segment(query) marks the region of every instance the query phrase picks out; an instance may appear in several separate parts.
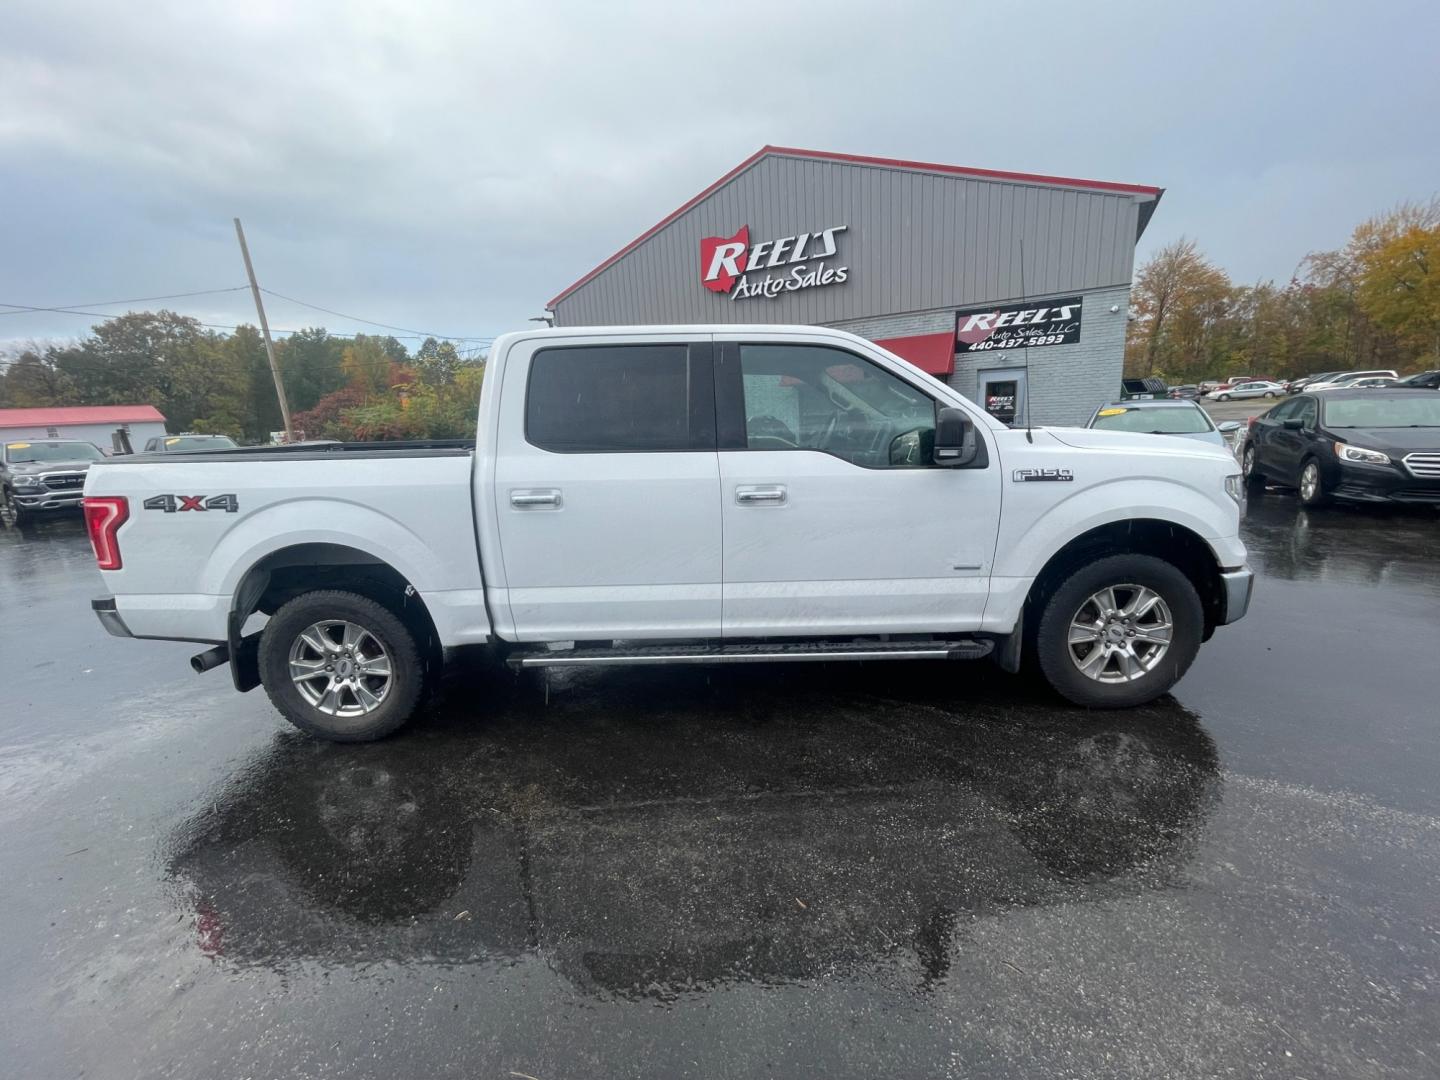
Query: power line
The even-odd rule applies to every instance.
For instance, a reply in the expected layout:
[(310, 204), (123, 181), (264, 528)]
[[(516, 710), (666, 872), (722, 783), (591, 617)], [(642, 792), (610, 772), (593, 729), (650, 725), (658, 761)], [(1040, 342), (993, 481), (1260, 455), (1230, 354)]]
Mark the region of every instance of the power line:
[(342, 318), (412, 335), (455, 341), (493, 341), (493, 339), (432, 333), (396, 326), (362, 318), (296, 299), (263, 287), (261, 291), (276, 298)]
[[(116, 317), (108, 314), (68, 307), (41, 307), (0, 302), (0, 306), (18, 310), (0, 312), (0, 315), (18, 314), (51, 313), (68, 314), (106, 320)], [(444, 338), (444, 340), (475, 342), (477, 347), (484, 348), (494, 343), (494, 337)], [(195, 320), (197, 325), (210, 329), (235, 331), (242, 327), (232, 324), (217, 324)], [(408, 332), (398, 336), (416, 340), (422, 340), (429, 337), (442, 338), (442, 335), (426, 334), (419, 332)], [(304, 330), (272, 327), (272, 332), (278, 334), (294, 334), (306, 332)], [(353, 339), (356, 335), (333, 334), (326, 330), (327, 336), (340, 340)], [(326, 329), (322, 328), (305, 328), (310, 329)], [(247, 285), (240, 289), (248, 289)]]
[(31, 312), (49, 312), (68, 313), (70, 309), (85, 307), (112, 306), (121, 304), (147, 302), (159, 300), (175, 299), (240, 291), (244, 291), (248, 286), (241, 286), (210, 290), (202, 290), (137, 298), (87, 302), (76, 302), (53, 307), (40, 307), (28, 305), (8, 304), (0, 304), (0, 307), (16, 308), (21, 310), (0, 312), (0, 315), (23, 314)]

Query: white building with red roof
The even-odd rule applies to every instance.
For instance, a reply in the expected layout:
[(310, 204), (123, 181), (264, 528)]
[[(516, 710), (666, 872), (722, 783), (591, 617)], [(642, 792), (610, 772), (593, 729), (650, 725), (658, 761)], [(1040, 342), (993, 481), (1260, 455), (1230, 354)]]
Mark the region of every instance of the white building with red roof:
[(166, 435), (165, 418), (153, 405), (118, 405), (110, 406), (57, 407), (0, 409), (0, 443), (20, 440), (75, 439), (89, 442), (104, 449), (111, 448), (113, 431), (123, 428), (129, 432), (131, 446), (140, 447), (147, 438)]

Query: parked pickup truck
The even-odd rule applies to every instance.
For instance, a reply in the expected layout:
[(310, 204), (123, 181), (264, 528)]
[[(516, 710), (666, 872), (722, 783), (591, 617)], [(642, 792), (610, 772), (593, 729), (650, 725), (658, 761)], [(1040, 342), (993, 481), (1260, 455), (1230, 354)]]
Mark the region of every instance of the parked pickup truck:
[(515, 666), (992, 658), (1013, 672), (1028, 655), (1060, 695), (1088, 707), (1132, 707), (1164, 693), (1182, 676), (1213, 629), (1245, 614), (1253, 582), (1238, 533), (1241, 480), (1234, 457), (1217, 447), (1141, 433), (1060, 428), (1008, 429), (955, 391), (870, 342), (840, 331), (809, 327), (669, 327), (535, 330), (501, 336), (492, 348), (474, 443), (355, 444), (128, 456), (95, 464), (84, 489), (88, 529), (109, 594), (92, 605), (114, 635), (206, 642), (191, 664), (199, 672), (229, 661), (238, 690), (263, 684), (276, 708), (302, 730), (337, 741), (371, 740), (396, 730), (412, 714), (448, 648), (487, 642)]
[(31, 515), (54, 510), (78, 510), (81, 504), (86, 473), (92, 464), (104, 459), (104, 453), (93, 444), (83, 440), (46, 439), (16, 440), (0, 443), (0, 524), (14, 528)]

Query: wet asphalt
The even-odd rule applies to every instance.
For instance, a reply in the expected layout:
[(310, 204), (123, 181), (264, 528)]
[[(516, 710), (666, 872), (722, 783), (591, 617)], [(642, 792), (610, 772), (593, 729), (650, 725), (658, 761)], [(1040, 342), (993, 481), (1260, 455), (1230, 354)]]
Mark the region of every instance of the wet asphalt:
[(101, 584), (78, 520), (55, 520), (0, 534), (0, 1068), (5, 1077), (1060, 1077), (1436, 1077), (1440, 1065), (1440, 513), (1306, 512), (1274, 493), (1251, 501), (1244, 530), (1260, 580), (1250, 617), (1218, 632), (1172, 696), (1133, 712), (1086, 713), (986, 664), (915, 663), (507, 674), (479, 664), (448, 679), (441, 699), (397, 738), (367, 746), (326, 746), (292, 733), (259, 693), (235, 695), (224, 670), (196, 677), (184, 662), (194, 647), (107, 638), (87, 608)]

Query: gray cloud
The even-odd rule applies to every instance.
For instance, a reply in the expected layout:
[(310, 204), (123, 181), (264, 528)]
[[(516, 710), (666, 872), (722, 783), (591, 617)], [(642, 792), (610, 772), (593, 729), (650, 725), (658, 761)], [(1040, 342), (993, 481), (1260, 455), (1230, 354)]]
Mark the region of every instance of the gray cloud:
[[(1440, 187), (1435, 113), (1440, 87), (1432, 50), (1440, 20), (1432, 3), (1171, 5), (904, 3), (188, 3), (130, 5), (12, 1), (0, 45), (0, 212), (5, 216), (0, 301), (45, 304), (232, 285), (242, 280), (229, 217), (243, 216), (264, 284), (288, 294), (379, 320), (452, 334), (488, 335), (521, 325), (548, 297), (766, 142), (1163, 185), (1169, 189), (1141, 251), (1185, 231), (1238, 278), (1286, 277), (1309, 248), (1338, 245), (1360, 217)], [(86, 320), (56, 315), (0, 316), (0, 338), (83, 332)], [(242, 293), (176, 304), (218, 323), (251, 318)], [(281, 326), (350, 324), (277, 302), (271, 320)]]

